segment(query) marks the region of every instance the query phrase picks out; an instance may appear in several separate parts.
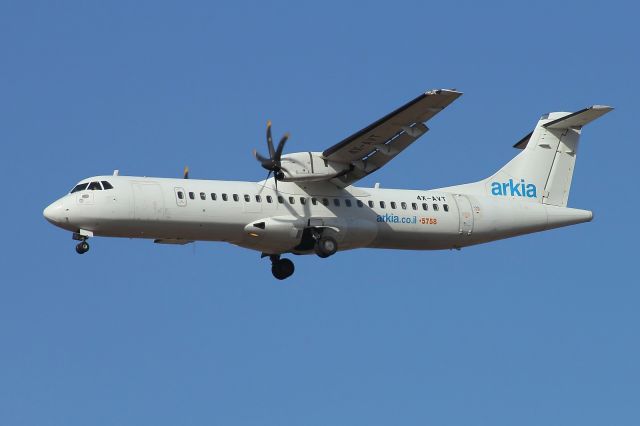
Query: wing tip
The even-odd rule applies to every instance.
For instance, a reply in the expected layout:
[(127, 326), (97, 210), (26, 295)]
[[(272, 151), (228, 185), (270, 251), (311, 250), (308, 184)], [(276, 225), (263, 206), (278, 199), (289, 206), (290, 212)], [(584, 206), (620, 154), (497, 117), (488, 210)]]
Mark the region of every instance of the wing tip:
[(462, 95), (463, 93), (454, 88), (450, 88), (452, 89), (435, 89), (429, 90), (424, 93), (426, 95), (436, 95), (445, 94), (452, 95), (457, 97)]
[(602, 110), (606, 112), (607, 112), (611, 111), (615, 109), (614, 107), (605, 105), (596, 104), (586, 108), (589, 109)]

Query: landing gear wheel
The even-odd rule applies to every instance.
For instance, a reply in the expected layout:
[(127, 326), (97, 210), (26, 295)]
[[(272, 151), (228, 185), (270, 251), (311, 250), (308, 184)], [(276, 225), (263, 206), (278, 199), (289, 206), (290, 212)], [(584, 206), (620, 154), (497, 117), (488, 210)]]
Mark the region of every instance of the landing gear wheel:
[(289, 259), (283, 258), (285, 259), (280, 259), (273, 261), (272, 266), (272, 273), (275, 278), (279, 280), (283, 280), (289, 277), (294, 273), (295, 267), (293, 262)]
[(336, 253), (338, 248), (337, 241), (333, 237), (329, 236), (323, 236), (317, 241), (315, 249), (317, 255), (322, 258), (326, 258)]
[(75, 248), (77, 253), (79, 254), (83, 254), (87, 252), (89, 249), (90, 248), (88, 243), (85, 241), (81, 241), (83, 242), (78, 243)]

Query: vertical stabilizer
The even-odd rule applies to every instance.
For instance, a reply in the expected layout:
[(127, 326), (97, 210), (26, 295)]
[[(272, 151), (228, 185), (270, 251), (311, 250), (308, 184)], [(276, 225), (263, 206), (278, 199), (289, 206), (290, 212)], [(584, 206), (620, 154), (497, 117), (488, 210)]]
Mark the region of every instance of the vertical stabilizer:
[(447, 190), (464, 193), (477, 193), (503, 198), (511, 198), (563, 207), (567, 205), (582, 127), (590, 122), (612, 110), (611, 107), (595, 105), (573, 113), (563, 112), (552, 112), (541, 117), (533, 131), (517, 143), (514, 147), (523, 150), (502, 168), (489, 178), (479, 182), (447, 188)]

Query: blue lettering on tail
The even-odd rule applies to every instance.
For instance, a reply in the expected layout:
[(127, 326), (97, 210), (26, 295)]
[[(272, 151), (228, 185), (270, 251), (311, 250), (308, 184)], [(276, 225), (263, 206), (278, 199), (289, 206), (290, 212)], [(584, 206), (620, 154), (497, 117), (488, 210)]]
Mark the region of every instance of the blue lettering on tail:
[(534, 184), (526, 183), (524, 179), (520, 179), (520, 181), (515, 183), (513, 179), (511, 179), (507, 182), (491, 182), (491, 194), (495, 196), (509, 196), (514, 197), (537, 198), (537, 189)]

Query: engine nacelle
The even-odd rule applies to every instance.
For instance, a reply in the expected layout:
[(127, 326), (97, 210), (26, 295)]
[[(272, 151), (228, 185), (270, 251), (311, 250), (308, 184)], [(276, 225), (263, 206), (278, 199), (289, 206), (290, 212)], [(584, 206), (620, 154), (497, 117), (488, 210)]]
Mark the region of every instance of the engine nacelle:
[(291, 216), (277, 216), (256, 220), (246, 225), (244, 229), (247, 236), (241, 245), (246, 247), (265, 252), (270, 252), (272, 251), (276, 253), (288, 251), (298, 245), (301, 239), (303, 230), (306, 224), (305, 220)]
[(307, 181), (324, 181), (346, 173), (351, 170), (352, 165), (334, 162), (324, 159), (320, 152), (299, 152), (283, 155), (281, 159), (281, 164), (284, 176), (281, 180), (294, 182)]

